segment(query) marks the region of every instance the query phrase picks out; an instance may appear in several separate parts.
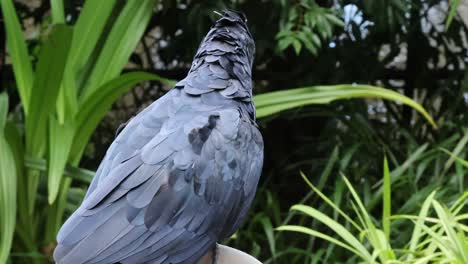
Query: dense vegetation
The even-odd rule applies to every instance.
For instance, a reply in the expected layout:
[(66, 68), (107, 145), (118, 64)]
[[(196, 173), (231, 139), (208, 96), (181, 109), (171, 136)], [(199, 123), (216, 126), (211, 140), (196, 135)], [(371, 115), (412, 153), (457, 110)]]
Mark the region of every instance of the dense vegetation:
[(403, 0), (188, 1), (177, 0), (77, 1), (73, 0), (27, 1), (0, 0), (0, 263), (48, 263), (55, 244), (55, 234), (66, 217), (80, 202), (96, 168), (113, 138), (115, 129), (139, 110), (160, 96), (187, 72), (198, 44), (216, 16), (213, 10), (232, 8), (245, 12), (257, 46), (254, 74), (257, 113), (265, 144), (265, 163), (260, 187), (249, 219), (240, 231), (226, 243), (250, 253), (267, 263), (468, 263), (468, 191), (466, 177), (468, 173), (468, 82), (466, 66), (468, 50), (468, 18), (463, 1)]

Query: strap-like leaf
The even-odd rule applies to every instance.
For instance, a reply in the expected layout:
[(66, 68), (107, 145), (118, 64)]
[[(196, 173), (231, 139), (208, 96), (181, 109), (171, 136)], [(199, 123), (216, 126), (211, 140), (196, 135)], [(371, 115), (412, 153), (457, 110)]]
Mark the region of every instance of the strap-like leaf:
[(58, 24), (64, 24), (65, 22), (65, 18), (64, 5), (63, 0), (51, 0), (50, 3), (51, 3), (51, 7), (52, 19), (53, 23)]
[[(48, 120), (50, 115), (54, 112), (65, 66), (71, 41), (72, 31), (71, 27), (59, 24), (55, 25), (49, 38), (41, 48), (36, 75), (31, 93), (29, 113), (26, 117), (25, 123), (26, 129), (25, 133), (26, 137), (26, 152), (30, 155), (36, 157), (42, 157), (45, 152), (48, 138), (47, 136)], [(28, 171), (28, 188), (27, 192), (28, 198), (28, 208), (32, 214), (37, 193), (37, 187), (39, 183), (39, 174), (35, 171)]]
[(37, 72), (31, 96), (30, 113), (26, 119), (26, 147), (29, 154), (35, 156), (42, 156), (45, 150), (46, 142), (46, 135), (48, 124), (48, 118), (55, 108), (57, 97), (61, 83), (65, 65), (71, 41), (72, 33), (72, 28), (64, 25), (56, 25), (53, 30), (49, 38), (41, 49), (37, 68)]
[(15, 10), (12, 0), (0, 0), (0, 5), (2, 12), (6, 30), (6, 36), (7, 46), (12, 63), (14, 73), (19, 93), (26, 115), (28, 114), (28, 110), (31, 90), (33, 79), (33, 72), (30, 59), (29, 58), (27, 47), (18, 17)]
[(400, 102), (412, 107), (419, 112), (435, 127), (437, 126), (432, 118), (420, 104), (409, 98), (394, 91), (378, 87), (367, 85), (334, 85), (330, 86), (319, 86), (300, 88), (289, 90), (279, 91), (262, 94), (255, 96), (254, 99), (257, 110), (257, 117), (261, 118), (289, 109), (315, 104), (326, 104), (336, 100), (356, 98), (378, 98)]
[(455, 17), (457, 10), (460, 4), (460, 0), (454, 0), (450, 1), (450, 8), (449, 13), (447, 17), (446, 24), (446, 29), (447, 31), (452, 22), (454, 17)]
[(0, 96), (0, 134), (1, 134), (5, 133), (3, 132), (5, 127), (8, 111), (8, 98), (7, 94), (3, 93), (1, 93)]
[(12, 243), (15, 226), (16, 212), (16, 187), (17, 171), (13, 153), (5, 137), (4, 129), (8, 110), (8, 98), (6, 94), (0, 94), (0, 231), (0, 263), (7, 263), (7, 261)]
[(62, 85), (61, 92), (58, 99), (57, 108), (58, 119), (62, 125), (66, 120), (73, 117), (76, 113), (78, 109), (78, 103), (77, 96), (81, 91), (83, 82), (85, 82), (86, 77), (89, 73), (86, 67), (91, 60), (91, 54), (95, 53), (99, 45), (97, 45), (98, 41), (104, 34), (103, 30), (113, 9), (115, 4), (115, 0), (104, 0), (102, 1), (86, 1), (81, 11), (75, 26), (69, 55), (65, 69)]
[(118, 17), (105, 43), (91, 74), (90, 78), (83, 94), (85, 99), (87, 98), (97, 89), (103, 84), (119, 75), (123, 68), (127, 63), (138, 42), (139, 42), (153, 12), (156, 0), (141, 0), (139, 1), (127, 1), (126, 5)]
[(51, 205), (55, 200), (58, 194), (61, 184), (62, 177), (64, 173), (64, 169), (68, 159), (73, 139), (75, 129), (72, 122), (65, 122), (64, 124), (60, 124), (56, 118), (52, 117), (49, 120), (49, 148), (48, 189), (48, 201)]

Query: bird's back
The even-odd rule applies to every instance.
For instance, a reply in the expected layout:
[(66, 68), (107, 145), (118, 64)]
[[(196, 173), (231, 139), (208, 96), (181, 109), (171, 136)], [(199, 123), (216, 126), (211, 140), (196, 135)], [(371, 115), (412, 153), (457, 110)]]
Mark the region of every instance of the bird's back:
[(59, 263), (194, 263), (218, 241), (231, 235), (239, 226), (246, 215), (254, 196), (263, 161), (263, 141), (254, 121), (255, 115), (250, 93), (244, 86), (252, 81), (242, 79), (239, 75), (251, 69), (242, 64), (242, 55), (236, 55), (238, 51), (221, 51), (224, 47), (208, 47), (214, 54), (209, 52), (196, 57), (196, 63), (187, 78), (164, 96), (130, 120), (120, 132), (110, 147), (95, 176), (82, 204), (65, 223), (57, 236), (58, 244), (53, 257)]

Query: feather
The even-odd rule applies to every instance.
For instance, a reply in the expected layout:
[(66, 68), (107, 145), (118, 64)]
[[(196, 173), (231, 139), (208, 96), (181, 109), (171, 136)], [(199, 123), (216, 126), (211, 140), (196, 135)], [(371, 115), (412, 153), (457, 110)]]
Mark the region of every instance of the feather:
[(101, 163), (82, 204), (63, 225), (57, 237), (58, 244), (54, 254), (55, 263), (162, 263), (196, 263), (216, 242), (229, 236), (236, 231), (245, 218), (255, 193), (263, 161), (263, 141), (255, 123), (255, 111), (251, 99), (252, 91), (251, 70), (254, 52), (253, 40), (247, 29), (244, 16), (232, 11), (225, 11), (223, 16), (208, 33), (195, 56), (188, 76), (176, 84), (175, 88), (135, 116), (120, 129)]

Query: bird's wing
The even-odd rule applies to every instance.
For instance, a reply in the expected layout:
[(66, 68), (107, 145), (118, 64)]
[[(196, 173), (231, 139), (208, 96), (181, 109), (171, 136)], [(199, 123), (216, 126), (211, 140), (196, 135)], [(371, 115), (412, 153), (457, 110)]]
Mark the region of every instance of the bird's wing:
[(255, 126), (242, 120), (238, 111), (217, 106), (207, 106), (198, 101), (201, 97), (188, 96), (176, 90), (169, 95), (161, 99), (131, 120), (118, 136), (109, 149), (97, 173), (81, 206), (65, 223), (58, 235), (58, 246), (53, 256), (58, 263), (140, 263), (193, 263), (219, 239), (232, 234), (245, 216), (254, 195), (263, 161), (263, 143), (260, 134)]

